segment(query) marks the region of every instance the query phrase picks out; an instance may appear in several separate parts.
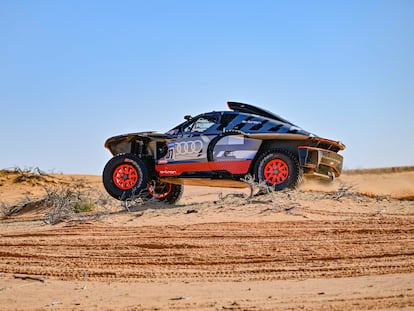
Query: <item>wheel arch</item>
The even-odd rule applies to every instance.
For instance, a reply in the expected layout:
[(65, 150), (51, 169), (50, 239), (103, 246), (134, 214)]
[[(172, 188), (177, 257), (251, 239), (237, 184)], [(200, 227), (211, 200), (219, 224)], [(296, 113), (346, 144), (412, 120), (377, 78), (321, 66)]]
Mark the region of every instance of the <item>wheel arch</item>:
[(279, 152), (283, 152), (287, 154), (287, 155), (291, 155), (295, 157), (300, 166), (301, 164), (300, 156), (298, 146), (302, 145), (304, 141), (295, 140), (263, 140), (263, 141), (259, 149), (250, 166), (249, 171), (250, 175), (254, 175), (254, 172), (257, 162), (261, 157), (265, 153), (267, 153), (272, 150), (278, 150)]

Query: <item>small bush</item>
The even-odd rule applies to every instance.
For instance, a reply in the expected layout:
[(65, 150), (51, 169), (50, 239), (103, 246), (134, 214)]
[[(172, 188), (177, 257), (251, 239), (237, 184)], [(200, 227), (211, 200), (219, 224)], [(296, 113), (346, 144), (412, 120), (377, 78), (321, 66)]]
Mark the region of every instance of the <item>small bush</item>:
[(45, 222), (51, 224), (55, 224), (64, 221), (72, 220), (76, 218), (75, 215), (81, 213), (85, 212), (89, 212), (95, 210), (95, 205), (94, 201), (85, 195), (82, 194), (80, 189), (71, 189), (64, 186), (60, 186), (62, 187), (45, 188), (47, 193), (46, 198), (46, 205), (52, 208), (47, 214), (46, 213)]
[(74, 203), (72, 208), (75, 213), (77, 213), (90, 212), (95, 210), (95, 203), (89, 200), (80, 200)]

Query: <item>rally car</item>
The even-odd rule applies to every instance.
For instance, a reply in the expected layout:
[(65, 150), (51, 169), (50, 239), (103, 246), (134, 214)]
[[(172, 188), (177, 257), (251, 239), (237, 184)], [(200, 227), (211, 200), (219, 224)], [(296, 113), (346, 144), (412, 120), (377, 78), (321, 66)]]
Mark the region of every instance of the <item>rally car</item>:
[(113, 155), (103, 170), (103, 184), (108, 193), (116, 199), (125, 200), (138, 197), (153, 198), (173, 204), (179, 200), (183, 192), (183, 185), (194, 185), (228, 187), (246, 187), (246, 176), (250, 176), (256, 181), (267, 185), (277, 191), (287, 188), (297, 188), (304, 174), (330, 180), (341, 175), (343, 157), (337, 153), (346, 147), (341, 142), (319, 137), (305, 130), (277, 115), (249, 104), (228, 101), (228, 111), (215, 111), (201, 114), (195, 117), (185, 116), (185, 121), (164, 134), (153, 132), (133, 133), (111, 137), (105, 142), (105, 146)]

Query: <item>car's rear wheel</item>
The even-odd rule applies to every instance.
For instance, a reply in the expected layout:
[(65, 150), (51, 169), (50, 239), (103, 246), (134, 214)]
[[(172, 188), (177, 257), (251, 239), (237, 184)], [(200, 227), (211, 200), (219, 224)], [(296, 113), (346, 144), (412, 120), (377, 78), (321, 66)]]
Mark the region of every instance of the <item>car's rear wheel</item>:
[(291, 153), (285, 150), (274, 149), (263, 154), (257, 159), (254, 171), (257, 182), (264, 182), (274, 190), (279, 191), (288, 188), (294, 189), (299, 185), (302, 179), (303, 172), (296, 157)]
[(166, 183), (158, 181), (153, 180), (148, 183), (148, 192), (150, 196), (158, 200), (163, 202), (167, 202), (170, 204), (174, 204), (179, 201), (183, 193), (184, 187), (178, 184)]
[(135, 196), (139, 196), (142, 190), (146, 191), (148, 176), (147, 168), (142, 160), (133, 154), (120, 154), (113, 157), (106, 165), (103, 172), (103, 183), (105, 188), (110, 195), (116, 199), (124, 201)]

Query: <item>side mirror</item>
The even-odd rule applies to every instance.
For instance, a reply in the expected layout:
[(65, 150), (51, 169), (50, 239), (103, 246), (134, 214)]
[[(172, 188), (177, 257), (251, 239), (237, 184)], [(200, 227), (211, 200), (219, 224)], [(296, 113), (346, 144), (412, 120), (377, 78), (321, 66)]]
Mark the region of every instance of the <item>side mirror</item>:
[(186, 115), (185, 114), (184, 119), (188, 121), (192, 119), (192, 116), (190, 115)]

